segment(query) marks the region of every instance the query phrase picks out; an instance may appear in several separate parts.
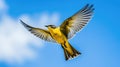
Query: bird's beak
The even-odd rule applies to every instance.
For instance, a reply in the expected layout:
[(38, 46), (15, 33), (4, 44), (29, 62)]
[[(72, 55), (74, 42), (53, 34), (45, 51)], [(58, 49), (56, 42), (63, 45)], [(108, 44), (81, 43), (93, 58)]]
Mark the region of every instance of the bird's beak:
[(48, 25), (45, 25), (45, 27), (48, 27)]

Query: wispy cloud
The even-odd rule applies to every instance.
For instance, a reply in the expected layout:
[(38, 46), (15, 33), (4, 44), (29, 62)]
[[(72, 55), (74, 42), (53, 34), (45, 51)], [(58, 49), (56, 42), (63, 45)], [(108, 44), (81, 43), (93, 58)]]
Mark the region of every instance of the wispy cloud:
[[(21, 19), (25, 22), (29, 24), (35, 26), (44, 28), (43, 27), (44, 25), (52, 23), (53, 24), (57, 24), (55, 23), (59, 21), (59, 15), (58, 13), (54, 13), (50, 15), (46, 13), (43, 13), (37, 16), (37, 18), (32, 16), (32, 17), (28, 15), (22, 15), (17, 19), (13, 18), (6, 13), (2, 14), (0, 14), (1, 15), (0, 20), (0, 61), (4, 61), (10, 63), (16, 62), (20, 63), (24, 61), (26, 59), (32, 59), (36, 57), (37, 53), (31, 48), (30, 47), (31, 45), (35, 47), (39, 47), (43, 45), (44, 43), (42, 42), (45, 42), (41, 40), (28, 32), (21, 24), (19, 20), (20, 19)], [(6, 11), (7, 13), (6, 7), (7, 9), (7, 5), (6, 5), (4, 0), (0, 0), (0, 10), (2, 11)]]

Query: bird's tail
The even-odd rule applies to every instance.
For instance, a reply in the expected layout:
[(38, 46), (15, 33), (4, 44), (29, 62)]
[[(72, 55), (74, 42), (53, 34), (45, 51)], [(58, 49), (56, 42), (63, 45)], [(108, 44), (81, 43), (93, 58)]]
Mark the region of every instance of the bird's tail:
[(76, 57), (81, 54), (81, 53), (71, 46), (70, 43), (66, 43), (61, 45), (64, 51), (65, 59), (68, 60), (72, 59)]

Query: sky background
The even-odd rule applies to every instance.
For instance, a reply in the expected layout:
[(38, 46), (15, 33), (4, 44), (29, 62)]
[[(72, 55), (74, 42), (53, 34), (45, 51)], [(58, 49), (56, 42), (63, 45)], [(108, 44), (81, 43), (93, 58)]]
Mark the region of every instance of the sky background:
[[(120, 14), (120, 0), (0, 0), (0, 67), (120, 67), (120, 16), (119, 18)], [(90, 4), (94, 4), (95, 9), (93, 18), (87, 26), (85, 26), (83, 30), (76, 34), (76, 36), (70, 40), (69, 41), (76, 49), (82, 53), (82, 55), (74, 59), (69, 61), (65, 61), (64, 56), (63, 50), (62, 50), (61, 46), (58, 45), (54, 43), (46, 42), (36, 37), (31, 34), (20, 24), (19, 19), (21, 19), (26, 23), (32, 26), (43, 28), (45, 28), (44, 25), (49, 24), (54, 24), (58, 27), (64, 20), (72, 15), (88, 3)]]

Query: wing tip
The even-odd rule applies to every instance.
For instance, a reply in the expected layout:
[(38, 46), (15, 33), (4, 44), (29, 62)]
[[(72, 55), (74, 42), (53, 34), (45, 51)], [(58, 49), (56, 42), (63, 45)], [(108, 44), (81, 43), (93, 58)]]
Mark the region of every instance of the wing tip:
[(95, 10), (94, 5), (95, 4), (89, 4), (88, 8), (92, 9), (90, 10)]
[(95, 9), (94, 8), (94, 4), (89, 4), (87, 3), (81, 10), (80, 8), (80, 12), (92, 11), (92, 13)]
[(20, 19), (19, 19), (21, 23), (25, 26), (27, 26), (27, 24), (26, 24)]
[(87, 13), (93, 13), (95, 9), (94, 6), (94, 4), (86, 4), (81, 10), (81, 12), (86, 14)]
[(21, 19), (19, 19), (22, 25), (29, 30), (32, 28), (32, 27), (23, 22)]
[(20, 22), (24, 25), (28, 25), (26, 24), (20, 19), (19, 18)]
[(86, 6), (94, 6), (94, 4), (91, 4), (87, 3)]
[(94, 4), (90, 4), (88, 3), (84, 6), (87, 7), (94, 7)]

